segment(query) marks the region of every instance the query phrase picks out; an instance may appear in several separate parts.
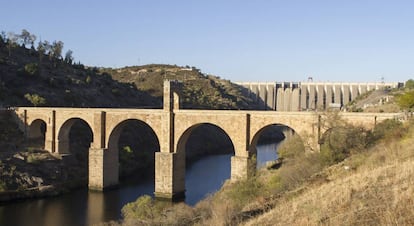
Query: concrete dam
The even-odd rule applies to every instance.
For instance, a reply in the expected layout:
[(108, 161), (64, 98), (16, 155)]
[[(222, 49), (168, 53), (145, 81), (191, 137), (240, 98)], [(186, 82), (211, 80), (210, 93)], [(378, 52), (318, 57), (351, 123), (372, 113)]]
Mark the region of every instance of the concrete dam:
[(244, 92), (255, 100), (261, 110), (288, 111), (301, 111), (324, 110), (330, 108), (341, 108), (353, 100), (358, 96), (372, 90), (377, 90), (391, 88), (398, 88), (403, 86), (403, 83), (397, 82), (392, 82), (386, 83), (382, 82), (374, 83), (352, 83), (330, 82), (257, 82), (237, 82), (235, 83), (245, 88)]

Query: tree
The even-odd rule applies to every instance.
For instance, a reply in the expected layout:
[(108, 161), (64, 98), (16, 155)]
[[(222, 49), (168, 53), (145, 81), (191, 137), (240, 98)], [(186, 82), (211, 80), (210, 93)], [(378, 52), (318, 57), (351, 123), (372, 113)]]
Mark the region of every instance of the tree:
[(6, 43), (7, 37), (5, 32), (3, 30), (0, 34), (0, 46), (1, 46)]
[(410, 109), (414, 107), (414, 90), (406, 92), (404, 94), (397, 96), (397, 102), (399, 106), (403, 109)]
[(55, 67), (57, 66), (58, 59), (59, 61), (62, 57), (63, 42), (61, 41), (54, 41), (51, 47), (51, 56), (52, 56), (54, 68)]
[(25, 45), (25, 46), (31, 44), (29, 45), (33, 46), (36, 39), (36, 36), (32, 34), (25, 29), (23, 29), (21, 33), (20, 37), (22, 41), (22, 44)]
[(10, 58), (11, 54), (11, 50), (16, 47), (18, 42), (19, 36), (11, 32), (9, 32), (7, 36), (8, 36), (7, 41), (7, 45), (9, 56)]
[(42, 42), (42, 45), (44, 49), (44, 53), (48, 55), (50, 60), (52, 60), (53, 55), (52, 54), (52, 46), (49, 42), (49, 41), (46, 40)]
[(39, 41), (37, 49), (39, 56), (39, 63), (41, 63), (44, 55), (45, 55), (46, 51), (46, 50), (45, 46), (43, 42)]
[(62, 55), (63, 45), (64, 45), (62, 41), (54, 41), (51, 47), (52, 54), (55, 59), (61, 59)]
[(413, 89), (414, 87), (414, 80), (412, 79), (410, 79), (406, 81), (405, 86), (405, 87), (409, 89)]
[(72, 50), (68, 50), (65, 55), (65, 57), (64, 61), (69, 64), (72, 64), (74, 60), (74, 57), (72, 56), (73, 52)]
[(42, 105), (44, 105), (46, 103), (46, 99), (42, 97), (37, 94), (32, 94), (28, 93), (23, 96), (36, 107)]

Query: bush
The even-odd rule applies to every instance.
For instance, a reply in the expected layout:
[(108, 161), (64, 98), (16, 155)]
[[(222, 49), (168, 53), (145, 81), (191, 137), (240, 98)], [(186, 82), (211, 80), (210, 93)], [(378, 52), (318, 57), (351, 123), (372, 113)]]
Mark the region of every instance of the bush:
[(90, 84), (92, 80), (90, 76), (91, 75), (88, 75), (85, 82), (87, 83), (85, 84)]
[(39, 159), (34, 155), (36, 154), (29, 154), (27, 157), (26, 162), (32, 164), (37, 164), (39, 163)]
[(410, 79), (406, 81), (405, 86), (406, 88), (410, 89), (414, 89), (414, 80), (412, 79)]
[(278, 146), (278, 150), (277, 150), (279, 159), (280, 158), (293, 158), (299, 155), (303, 155), (305, 152), (305, 148), (302, 140), (298, 135), (294, 135), (288, 138), (281, 142), (282, 143)]
[(241, 207), (245, 206), (246, 205), (261, 193), (262, 189), (260, 188), (264, 187), (258, 179), (257, 181), (257, 177), (253, 176), (244, 180), (238, 181), (231, 190), (228, 191), (228, 196), (232, 201), (236, 203), (236, 206)]
[(144, 220), (148, 219), (152, 219), (156, 216), (155, 215), (159, 214), (159, 209), (154, 207), (156, 207), (155, 202), (149, 195), (145, 195), (140, 197), (134, 202), (129, 203), (125, 205), (122, 209), (122, 215), (126, 218), (131, 218)]
[(337, 127), (332, 128), (325, 133), (322, 139), (321, 149), (320, 152), (322, 161), (328, 165), (340, 162), (349, 157), (351, 153), (355, 152), (359, 152), (367, 147), (369, 143), (369, 138), (370, 133), (364, 129), (365, 128), (349, 125)]
[(39, 106), (46, 104), (46, 99), (42, 97), (37, 94), (32, 94), (28, 93), (24, 95), (25, 98), (36, 107)]
[(38, 65), (37, 63), (29, 63), (24, 66), (24, 70), (27, 75), (35, 76), (39, 74), (39, 70)]
[(412, 91), (405, 92), (405, 93), (398, 96), (397, 97), (397, 104), (403, 109), (410, 109), (414, 107), (414, 90)]
[(404, 135), (407, 130), (403, 126), (402, 122), (399, 121), (395, 119), (386, 119), (376, 125), (373, 131), (370, 135), (369, 140), (370, 144), (374, 144), (376, 142), (381, 139), (391, 140), (396, 138), (400, 138)]

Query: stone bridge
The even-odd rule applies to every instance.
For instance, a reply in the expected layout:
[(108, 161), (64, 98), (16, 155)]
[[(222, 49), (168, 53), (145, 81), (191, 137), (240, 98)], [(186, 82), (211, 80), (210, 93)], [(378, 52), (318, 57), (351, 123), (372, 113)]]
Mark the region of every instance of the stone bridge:
[[(255, 154), (257, 141), (263, 131), (271, 125), (282, 125), (291, 128), (295, 133), (302, 137), (303, 142), (313, 149), (318, 149), (318, 140), (324, 131), (320, 124), (321, 116), (314, 112), (286, 112), (264, 111), (218, 110), (185, 110), (179, 109), (180, 84), (173, 81), (164, 81), (164, 102), (163, 109), (124, 109), (102, 108), (49, 108), (21, 107), (14, 109), (22, 129), (29, 138), (45, 136), (45, 149), (53, 153), (62, 154), (69, 154), (69, 135), (72, 125), (80, 120), (88, 124), (93, 134), (93, 140), (89, 149), (89, 188), (101, 190), (118, 184), (119, 170), (118, 140), (125, 124), (131, 120), (137, 120), (145, 124), (152, 129), (158, 140), (160, 149), (155, 155), (155, 195), (164, 198), (178, 198), (183, 196), (185, 191), (185, 151), (186, 144), (193, 130), (202, 124), (212, 124), (222, 129), (229, 136), (234, 148), (234, 155), (231, 160), (231, 180), (236, 180), (247, 176), (251, 168), (248, 160)], [(385, 114), (343, 113), (342, 117), (351, 122), (371, 128), (379, 121), (389, 118), (395, 118), (399, 114)], [(42, 124), (47, 130), (41, 131)]]

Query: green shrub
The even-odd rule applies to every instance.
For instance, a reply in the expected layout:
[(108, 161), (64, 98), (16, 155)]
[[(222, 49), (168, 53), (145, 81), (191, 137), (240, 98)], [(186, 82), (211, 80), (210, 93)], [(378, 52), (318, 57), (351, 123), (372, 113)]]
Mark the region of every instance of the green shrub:
[(305, 148), (302, 140), (298, 135), (294, 135), (288, 138), (281, 142), (282, 143), (278, 146), (278, 150), (277, 150), (279, 159), (280, 158), (293, 158), (299, 155), (303, 155), (305, 152)]
[(145, 221), (149, 219), (154, 219), (160, 216), (162, 212), (167, 206), (165, 202), (157, 201), (148, 195), (144, 195), (139, 197), (136, 201), (129, 203), (124, 206), (121, 211), (124, 218), (135, 219), (143, 220)]
[(32, 94), (28, 93), (24, 95), (25, 98), (36, 107), (39, 106), (46, 104), (46, 99), (42, 97), (37, 94)]
[(336, 127), (332, 128), (325, 133), (322, 141), (320, 153), (323, 162), (329, 165), (342, 161), (346, 158), (349, 157), (352, 152), (359, 152), (367, 147), (369, 141), (368, 139), (369, 133), (361, 127), (359, 127), (348, 125), (346, 126)]
[(397, 96), (397, 104), (403, 109), (412, 109), (414, 106), (414, 90), (406, 92), (405, 93)]
[(404, 135), (407, 130), (408, 129), (404, 128), (403, 123), (395, 119), (387, 119), (377, 124), (370, 135), (369, 140), (370, 144), (374, 144), (376, 142), (381, 139), (391, 140), (396, 138), (400, 138)]
[(39, 70), (38, 65), (37, 63), (29, 63), (24, 66), (24, 70), (27, 75), (35, 76), (39, 74)]
[(239, 207), (245, 206), (247, 204), (260, 194), (262, 190), (265, 186), (258, 180), (256, 176), (252, 176), (248, 178), (237, 182), (231, 190), (228, 190), (228, 197)]
[(410, 79), (406, 81), (405, 86), (406, 88), (410, 89), (414, 89), (414, 80), (412, 79)]
[(91, 76), (88, 75), (85, 81), (88, 85), (89, 84), (92, 82)]
[(27, 157), (26, 162), (28, 163), (35, 164), (39, 163), (39, 159), (33, 154), (29, 154)]

